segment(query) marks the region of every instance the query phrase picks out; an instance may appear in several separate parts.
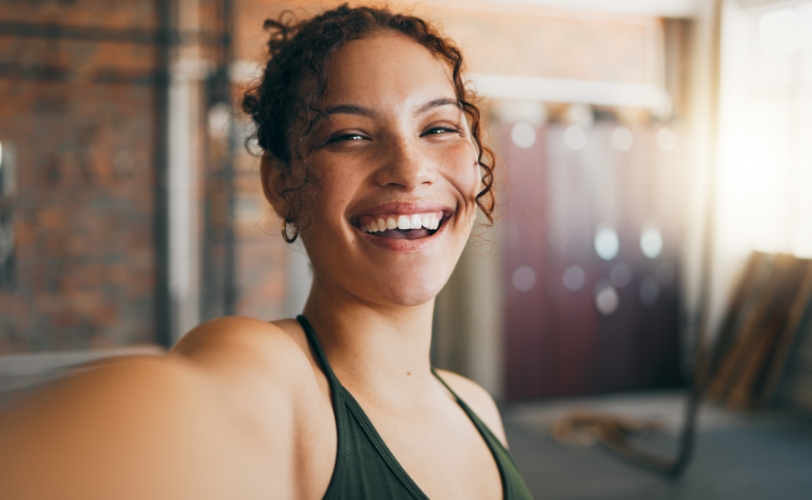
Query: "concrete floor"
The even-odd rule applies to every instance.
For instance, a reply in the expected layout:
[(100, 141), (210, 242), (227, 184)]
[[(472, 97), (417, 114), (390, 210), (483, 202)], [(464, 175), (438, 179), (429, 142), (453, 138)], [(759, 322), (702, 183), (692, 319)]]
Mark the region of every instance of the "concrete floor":
[(812, 420), (774, 411), (750, 415), (733, 414), (713, 406), (703, 406), (699, 421), (699, 436), (693, 460), (682, 477), (675, 480), (664, 479), (618, 459), (603, 448), (560, 443), (551, 437), (548, 429), (551, 422), (572, 409), (579, 408), (630, 416), (658, 419), (666, 426), (663, 434), (640, 437), (640, 442), (653, 449), (663, 452), (673, 451), (676, 443), (674, 437), (682, 420), (684, 396), (678, 392), (601, 397), (579, 400), (515, 404), (503, 407), (503, 416), (511, 451), (535, 499), (576, 500), (734, 499), (739, 500), (812, 499)]

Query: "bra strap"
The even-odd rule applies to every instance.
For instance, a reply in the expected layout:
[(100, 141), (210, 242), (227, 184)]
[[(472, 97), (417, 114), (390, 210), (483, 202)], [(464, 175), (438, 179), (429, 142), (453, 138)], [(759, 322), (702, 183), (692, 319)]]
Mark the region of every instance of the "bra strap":
[(345, 390), (334, 373), (320, 344), (314, 330), (306, 318), (302, 314), (295, 317), (302, 327), (310, 345), (328, 381), (336, 424), (337, 439), (336, 460), (330, 482), (324, 498), (333, 498), (337, 496), (335, 492), (341, 489), (346, 476), (350, 448), (345, 444), (349, 432), (347, 411), (345, 401)]
[(302, 327), (309, 342), (327, 378), (334, 393), (340, 385), (329, 363), (316, 334), (309, 322), (303, 315), (298, 315), (296, 318)]
[(464, 402), (454, 391), (439, 375), (436, 371), (433, 365), (430, 368), (432, 373), (451, 394), (453, 395), (457, 402), (463, 405), (465, 404)]

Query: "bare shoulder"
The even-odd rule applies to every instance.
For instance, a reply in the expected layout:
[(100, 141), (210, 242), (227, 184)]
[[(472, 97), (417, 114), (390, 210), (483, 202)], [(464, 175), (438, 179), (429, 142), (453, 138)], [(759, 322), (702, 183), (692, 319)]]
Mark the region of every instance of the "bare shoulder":
[(270, 411), (282, 405), (291, 405), (294, 412), (304, 412), (312, 407), (314, 399), (318, 398), (320, 390), (307, 349), (306, 339), (302, 342), (297, 336), (298, 323), (293, 320), (284, 320), (273, 323), (242, 317), (224, 317), (201, 324), (185, 335), (170, 351), (169, 357), (190, 362), (212, 381), (227, 401), (227, 405), (240, 418), (258, 421)]
[(272, 323), (244, 317), (223, 317), (199, 325), (184, 336), (169, 353), (169, 357), (189, 362), (200, 370), (224, 399), (227, 406), (237, 418), (255, 428), (275, 431), (265, 423), (265, 415), (287, 405), (297, 416), (297, 423), (306, 427), (325, 412), (318, 412), (326, 404), (329, 411), (329, 389), (325, 380), (320, 379), (302, 329), (295, 320), (282, 320)]
[(311, 394), (313, 390), (319, 390), (314, 368), (315, 364), (304, 331), (296, 320), (286, 319), (270, 322), (245, 317), (229, 316), (209, 321), (197, 326), (180, 339), (168, 355), (189, 361), (217, 380), (231, 386), (250, 391), (252, 387), (263, 391), (269, 384), (299, 396)]
[(457, 394), (477, 415), (488, 427), (499, 440), (507, 447), (507, 442), (500, 414), (498, 408), (490, 394), (478, 384), (458, 374), (445, 370), (436, 370), (442, 378)]
[(242, 317), (225, 317), (198, 326), (181, 339), (170, 353), (170, 357), (186, 360), (201, 370), (222, 397), (228, 410), (238, 421), (241, 428), (250, 429), (256, 441), (269, 443), (269, 447), (283, 436), (289, 438), (294, 445), (286, 465), (297, 464), (293, 479), (300, 493), (315, 490), (326, 491), (329, 473), (320, 479), (313, 479), (314, 470), (331, 470), (336, 453), (324, 451), (336, 446), (337, 439), (328, 383), (313, 357), (304, 332), (297, 321), (288, 319), (269, 323)]
[(210, 363), (235, 361), (272, 370), (276, 368), (286, 369), (295, 368), (297, 364), (307, 361), (300, 344), (296, 341), (289, 325), (294, 320), (285, 320), (274, 323), (270, 323), (251, 318), (231, 316), (211, 320), (196, 327), (184, 336), (172, 349), (170, 356), (177, 355), (206, 365)]

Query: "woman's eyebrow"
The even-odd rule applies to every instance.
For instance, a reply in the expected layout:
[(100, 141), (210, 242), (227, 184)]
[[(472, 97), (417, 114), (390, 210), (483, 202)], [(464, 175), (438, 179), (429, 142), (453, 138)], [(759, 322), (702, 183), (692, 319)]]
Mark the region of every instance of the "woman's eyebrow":
[[(351, 114), (374, 118), (378, 116), (377, 112), (369, 108), (363, 106), (352, 104), (340, 104), (327, 107), (324, 111), (326, 115), (339, 114)], [(451, 98), (439, 98), (430, 101), (422, 105), (416, 110), (415, 115), (423, 114), (435, 108), (450, 105), (459, 108), (460, 106), (458, 100)]]
[(458, 99), (448, 98), (439, 98), (428, 102), (419, 107), (415, 114), (422, 114), (427, 112), (438, 107), (449, 105), (459, 108), (460, 106)]
[(325, 109), (325, 113), (329, 115), (334, 114), (350, 114), (359, 115), (372, 118), (376, 117), (378, 114), (371, 109), (359, 105), (349, 104), (342, 104), (340, 105), (330, 106)]

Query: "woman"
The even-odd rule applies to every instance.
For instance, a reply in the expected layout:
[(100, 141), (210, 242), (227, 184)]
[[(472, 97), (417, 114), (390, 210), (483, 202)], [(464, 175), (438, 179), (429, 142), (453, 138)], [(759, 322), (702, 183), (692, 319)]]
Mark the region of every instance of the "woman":
[[(0, 440), (3, 456), (0, 497), (155, 498), (278, 498), (329, 499), (394, 498), (514, 499), (531, 498), (505, 448), (505, 439), (497, 408), (485, 391), (465, 378), (430, 367), (429, 352), (434, 299), (449, 277), (470, 234), (477, 206), (489, 217), (493, 207), (490, 153), (480, 142), (480, 116), (462, 82), (460, 52), (421, 20), (376, 9), (341, 7), (299, 24), (268, 20), (270, 56), (261, 84), (245, 96), (244, 108), (256, 121), (264, 193), (283, 222), (283, 236), (288, 242), (301, 236), (313, 266), (315, 280), (302, 317), (269, 323), (243, 318), (224, 318), (201, 325), (186, 335), (165, 360), (134, 359), (110, 364), (64, 382), (60, 391), (32, 402), (7, 424)], [(48, 471), (44, 481), (34, 478), (39, 471)]]

